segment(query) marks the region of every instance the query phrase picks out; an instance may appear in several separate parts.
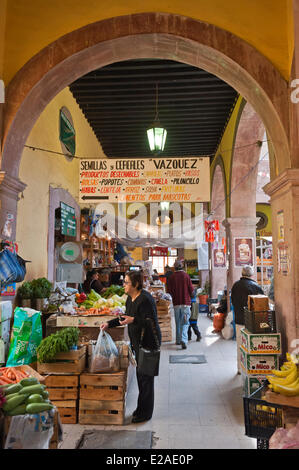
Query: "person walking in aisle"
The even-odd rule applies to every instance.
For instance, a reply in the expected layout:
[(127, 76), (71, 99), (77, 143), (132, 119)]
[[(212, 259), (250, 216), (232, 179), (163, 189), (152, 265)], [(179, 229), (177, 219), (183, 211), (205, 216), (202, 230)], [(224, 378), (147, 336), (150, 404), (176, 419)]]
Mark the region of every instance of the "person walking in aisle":
[(174, 266), (175, 271), (168, 280), (168, 291), (172, 298), (174, 308), (176, 328), (176, 344), (181, 345), (183, 349), (187, 349), (189, 320), (191, 313), (190, 304), (191, 306), (191, 299), (194, 289), (189, 275), (183, 270), (184, 266), (183, 261), (179, 260), (176, 260)]
[(244, 307), (248, 305), (248, 295), (264, 294), (263, 290), (252, 277), (254, 276), (254, 271), (252, 267), (248, 265), (242, 267), (242, 276), (239, 281), (237, 281), (233, 284), (231, 292), (231, 300), (233, 305), (235, 316), (236, 331), (237, 351), (237, 360), (238, 374), (241, 374), (241, 369), (240, 360), (241, 356), (240, 352), (241, 338), (241, 329), (245, 327), (244, 312)]
[(161, 341), (161, 332), (159, 327), (155, 300), (149, 292), (143, 289), (143, 275), (141, 271), (129, 271), (125, 274), (124, 287), (125, 292), (128, 296), (126, 303), (126, 314), (101, 325), (102, 330), (122, 325), (128, 325), (128, 331), (132, 349), (135, 352), (137, 364), (136, 372), (139, 392), (137, 407), (133, 414), (132, 423), (137, 423), (150, 420), (152, 416), (154, 407), (154, 376), (144, 375), (138, 369), (139, 348), (142, 346), (145, 350), (156, 351), (160, 349)]
[(188, 339), (190, 342), (192, 335), (192, 328), (197, 338), (196, 341), (200, 341), (201, 339), (201, 334), (198, 328), (197, 321), (198, 321), (199, 311), (199, 306), (197, 302), (196, 301), (196, 290), (194, 290), (193, 295), (191, 299), (191, 315), (189, 321), (188, 335)]

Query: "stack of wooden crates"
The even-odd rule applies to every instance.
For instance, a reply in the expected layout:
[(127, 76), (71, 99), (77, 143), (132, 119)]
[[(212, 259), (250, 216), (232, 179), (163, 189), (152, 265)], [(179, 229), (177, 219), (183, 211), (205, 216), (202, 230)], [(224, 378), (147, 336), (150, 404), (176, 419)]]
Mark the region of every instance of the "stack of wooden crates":
[(67, 353), (60, 353), (57, 357), (61, 362), (45, 364), (38, 364), (38, 371), (46, 377), (44, 383), (49, 393), (49, 398), (53, 404), (57, 407), (62, 424), (75, 424), (79, 422), (81, 424), (123, 424), (125, 415), (125, 402), (128, 384), (132, 374), (132, 367), (129, 362), (129, 348), (124, 341), (116, 342), (120, 355), (120, 364), (121, 370), (117, 372), (91, 374), (87, 372), (88, 364), (88, 355), (91, 351), (90, 347), (83, 346), (76, 351), (71, 351)]
[(49, 398), (53, 404), (57, 407), (62, 424), (77, 424), (77, 415), (79, 392), (79, 377), (86, 367), (86, 347), (85, 345), (76, 350), (72, 350), (68, 352), (57, 354), (57, 362), (49, 363), (37, 363), (37, 369), (39, 373), (44, 375), (45, 379), (44, 383), (49, 394)]
[(272, 371), (279, 368), (279, 357), (281, 353), (281, 334), (276, 332), (275, 312), (269, 310), (269, 304), (268, 297), (261, 295), (248, 295), (248, 308), (244, 308), (245, 314), (245, 327), (241, 331), (241, 346), (240, 346), (244, 393), (245, 396), (249, 396), (257, 390)]
[(166, 300), (160, 300), (156, 301), (157, 313), (158, 317), (158, 321), (161, 331), (162, 338), (162, 342), (168, 342), (172, 341), (172, 336), (171, 313), (171, 302)]

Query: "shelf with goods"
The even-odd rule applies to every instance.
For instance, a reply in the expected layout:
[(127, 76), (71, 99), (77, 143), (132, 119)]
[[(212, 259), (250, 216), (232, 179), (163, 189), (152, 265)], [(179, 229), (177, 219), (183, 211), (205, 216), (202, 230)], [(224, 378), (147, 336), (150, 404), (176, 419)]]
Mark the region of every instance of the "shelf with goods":
[(261, 238), (257, 238), (256, 243), (256, 252), (257, 274), (257, 281), (263, 289), (267, 295), (270, 288), (271, 280), (273, 273), (273, 268), (272, 245), (272, 237), (271, 240)]
[(110, 266), (114, 259), (114, 255), (115, 241), (109, 238), (100, 238), (93, 234), (92, 236), (84, 239), (83, 244), (83, 257), (85, 261), (84, 264), (86, 269), (98, 268)]

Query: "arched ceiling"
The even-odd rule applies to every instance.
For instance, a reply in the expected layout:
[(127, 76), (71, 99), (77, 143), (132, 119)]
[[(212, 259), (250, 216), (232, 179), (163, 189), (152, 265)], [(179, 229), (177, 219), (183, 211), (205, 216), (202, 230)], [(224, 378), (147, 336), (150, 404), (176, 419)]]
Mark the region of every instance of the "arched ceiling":
[(40, 0), (1, 0), (0, 5), (0, 17), (6, 17), (5, 29), (0, 30), (0, 73), (3, 54), (3, 79), (7, 85), (19, 69), (32, 57), (49, 44), (68, 33), (92, 23), (105, 19), (127, 15), (154, 12), (170, 13), (196, 19), (216, 26), (232, 33), (245, 41), (270, 60), (285, 79), (289, 78), (292, 63), (294, 42), (293, 21), (293, 5), (292, 0), (232, 0), (225, 2), (221, 0), (171, 0), (148, 0), (144, 2), (134, 0), (101, 2), (97, 0), (63, 0), (52, 0), (48, 2)]
[(69, 88), (102, 146), (104, 153), (110, 158), (125, 157), (146, 157), (152, 155), (147, 141), (146, 130), (154, 122), (156, 106), (156, 83), (158, 87), (158, 107), (160, 124), (167, 129), (167, 138), (163, 157), (191, 155), (196, 156), (210, 155), (215, 153), (239, 95), (236, 91), (221, 79), (201, 69), (174, 61), (148, 59), (150, 60), (133, 60), (115, 63), (89, 73), (74, 82)]

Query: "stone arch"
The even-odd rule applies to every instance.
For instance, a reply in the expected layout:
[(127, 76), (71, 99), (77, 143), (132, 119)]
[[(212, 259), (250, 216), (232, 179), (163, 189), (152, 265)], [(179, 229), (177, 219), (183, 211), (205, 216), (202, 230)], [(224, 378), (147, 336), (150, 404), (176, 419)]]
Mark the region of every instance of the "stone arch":
[[(220, 228), (218, 236), (219, 238), (219, 248), (222, 248), (221, 243), (221, 239), (226, 236), (226, 231), (222, 223), (226, 218), (226, 206), (227, 190), (225, 170), (222, 156), (218, 154), (215, 164), (214, 170), (211, 176), (211, 200), (210, 209), (211, 219), (219, 219)], [(211, 250), (211, 297), (216, 299), (218, 290), (222, 290), (227, 283), (226, 274), (226, 266), (222, 267), (215, 267), (214, 262), (214, 248), (217, 248), (216, 243)]]
[[(236, 130), (236, 134), (232, 159), (231, 163), (230, 184), (230, 217), (256, 217), (256, 192), (258, 164), (260, 156), (261, 147), (255, 142), (262, 141), (265, 134), (265, 128), (261, 119), (250, 104), (246, 103), (243, 109), (238, 126)], [(251, 143), (254, 145), (247, 145)]]
[(218, 155), (215, 163), (214, 170), (211, 176), (211, 208), (210, 212), (221, 221), (225, 219), (226, 215), (226, 204), (227, 192), (226, 177), (224, 165), (223, 160), (221, 155)]
[(250, 45), (229, 32), (210, 24), (178, 15), (162, 13), (142, 13), (107, 19), (86, 26), (63, 36), (39, 52), (22, 67), (8, 86), (4, 117), (3, 148), (1, 168), (13, 177), (17, 178), (23, 146), (34, 123), (44, 108), (57, 93), (81, 76), (93, 70), (114, 62), (138, 58), (150, 58), (172, 59), (202, 68), (214, 74), (228, 83), (250, 102), (262, 119), (273, 142), (280, 172), (291, 165), (288, 141), (287, 83), (269, 61)]

